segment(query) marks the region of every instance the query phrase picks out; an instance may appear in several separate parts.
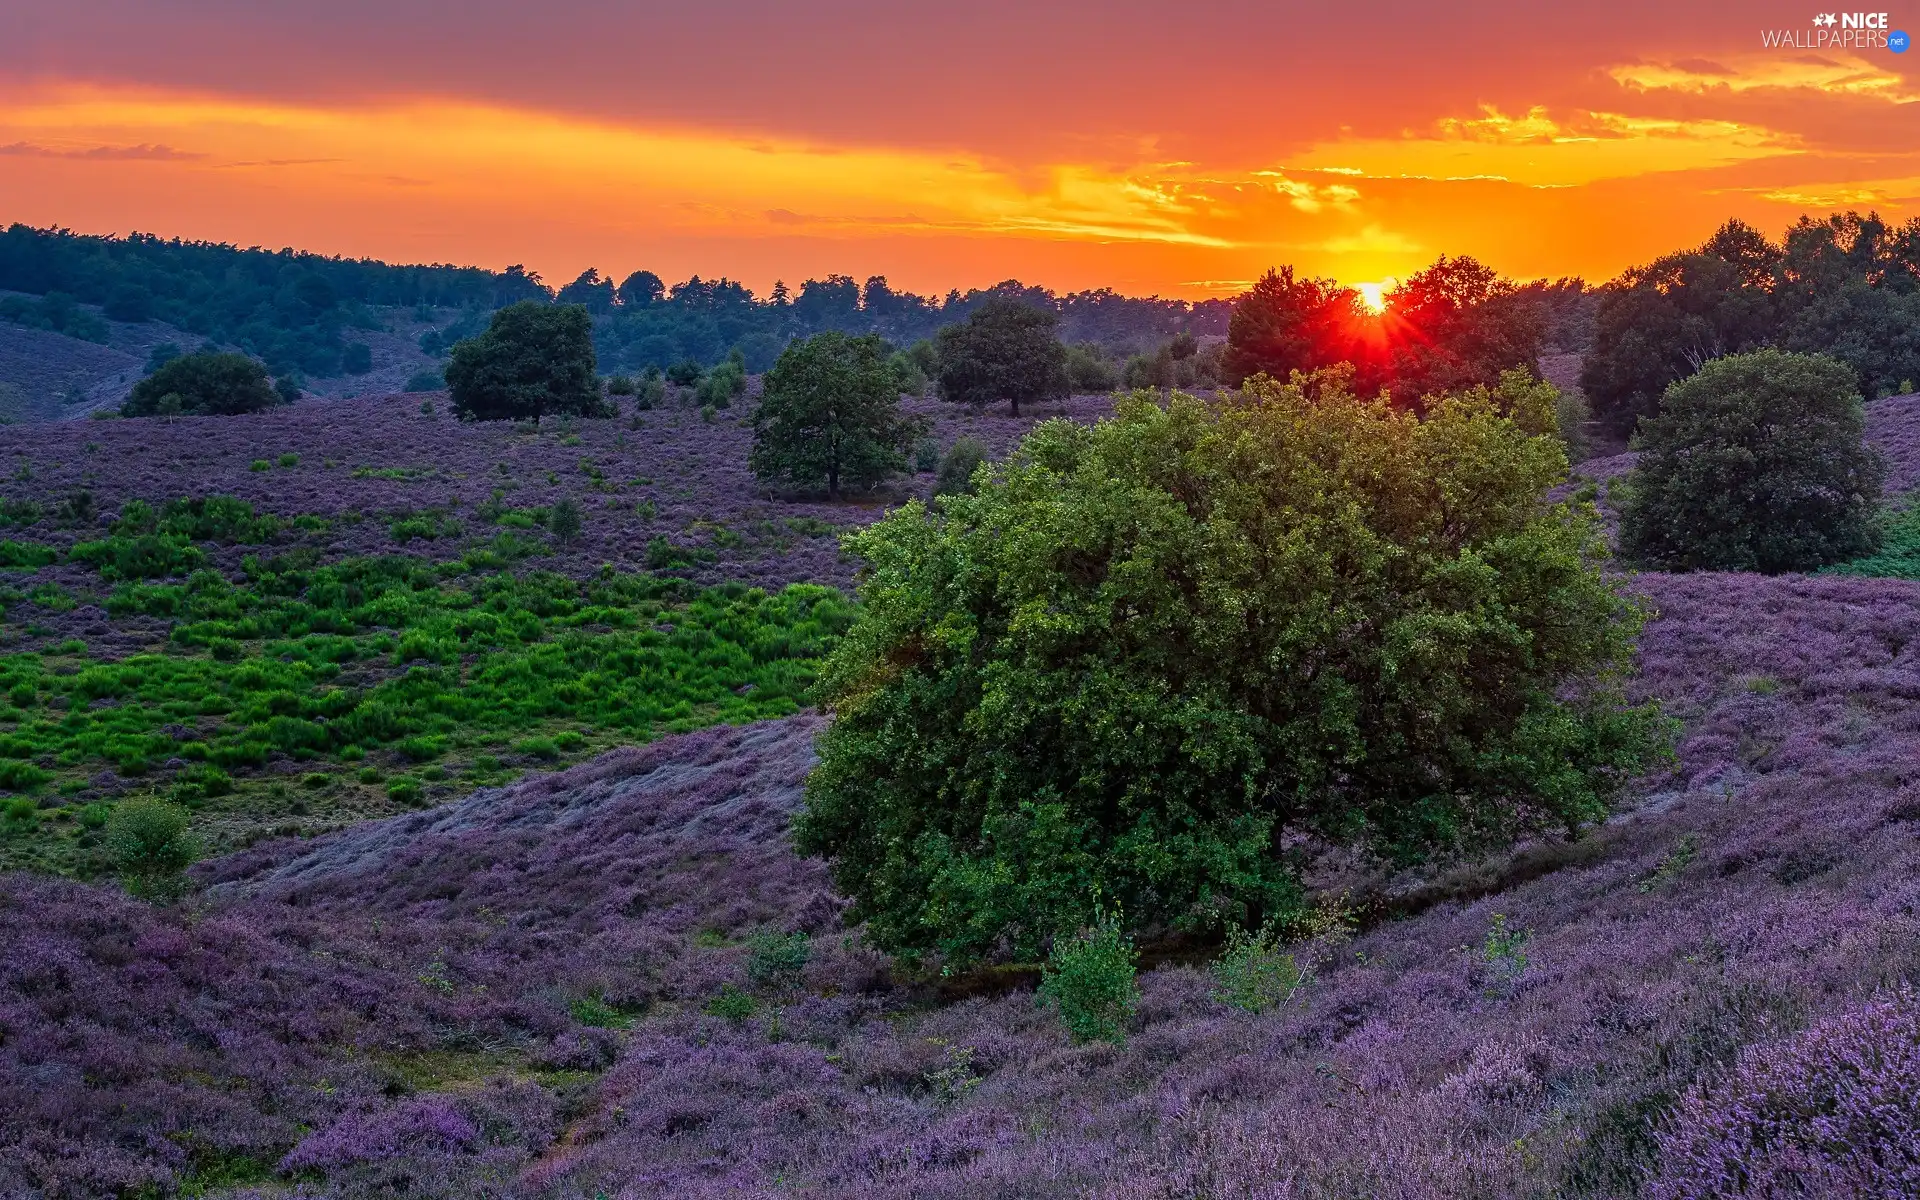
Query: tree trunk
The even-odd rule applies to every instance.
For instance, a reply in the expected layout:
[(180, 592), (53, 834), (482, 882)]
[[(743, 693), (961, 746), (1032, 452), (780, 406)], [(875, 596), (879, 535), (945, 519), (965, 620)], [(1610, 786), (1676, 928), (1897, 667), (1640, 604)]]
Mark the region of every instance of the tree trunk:
[(839, 493), (838, 488), (838, 466), (829, 468), (828, 475), (828, 489), (830, 501), (837, 501)]
[(1010, 397), (1011, 408), (1012, 416), (1017, 419), (1020, 415), (1018, 397)]

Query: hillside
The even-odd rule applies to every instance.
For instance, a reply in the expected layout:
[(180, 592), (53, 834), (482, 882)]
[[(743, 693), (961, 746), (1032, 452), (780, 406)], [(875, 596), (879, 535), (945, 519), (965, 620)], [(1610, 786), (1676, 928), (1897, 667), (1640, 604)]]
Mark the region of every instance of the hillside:
[[(205, 888), (189, 905), (155, 909), (114, 887), (31, 873), (0, 874), (0, 1195), (877, 1197), (1708, 1196), (1678, 1143), (1662, 1153), (1655, 1134), (1675, 1100), (1746, 1048), (1849, 1016), (1920, 969), (1920, 584), (1883, 578), (1638, 575), (1632, 585), (1655, 613), (1642, 638), (1637, 695), (1658, 698), (1682, 726), (1673, 770), (1636, 782), (1622, 811), (1600, 829), (1422, 873), (1330, 857), (1312, 883), (1352, 907), (1353, 939), (1310, 951), (1315, 974), (1290, 1003), (1261, 1017), (1230, 1009), (1213, 997), (1204, 946), (1149, 946), (1143, 1004), (1125, 1046), (1072, 1045), (1019, 968), (946, 979), (899, 977), (842, 922), (820, 863), (795, 858), (787, 829), (821, 718), (792, 710), (814, 648), (778, 614), (754, 616), (764, 660), (672, 659), (688, 687), (707, 689), (676, 711), (628, 724), (579, 694), (559, 714), (483, 710), (439, 731), (364, 732), (360, 744), (302, 743), (296, 736), (230, 768), (233, 793), (194, 792), (200, 764), (143, 750), (122, 770), (78, 734), (42, 759), (54, 782), (5, 812), (0, 840), (85, 873), (97, 852), (88, 813), (139, 789), (187, 796), (222, 852), (194, 870)], [(229, 494), (253, 507), (193, 547), (226, 574), (239, 617), (139, 580), (116, 582), (75, 561), (8, 571), (3, 636), (10, 669), (38, 664), (12, 720), (42, 731), (128, 728), (214, 753), (345, 686), (422, 688), (437, 672), (480, 696), (486, 663), (537, 662), (543, 646), (631, 656), (745, 639), (746, 615), (785, 601), (717, 583), (846, 585), (851, 573), (828, 536), (927, 483), (837, 506), (757, 496), (742, 469), (748, 430), (680, 407), (544, 429), (459, 426), (416, 395), (297, 406), (246, 418), (69, 423), (10, 430), (4, 537), (65, 550), (109, 534), (132, 501)], [(116, 664), (173, 647), (168, 659), (205, 665), (210, 705), (114, 688)], [(1897, 482), (1920, 477), (1920, 397), (1880, 401), (1869, 423)], [(1828, 1195), (1876, 1194), (1864, 1179), (1919, 1178), (1918, 1139), (1826, 1180)], [(1003, 451), (1035, 419), (933, 410), (942, 447), (965, 431)], [(376, 575), (324, 574), (406, 555), (400, 591), (375, 594)], [(584, 514), (578, 542), (561, 541), (544, 522), (563, 498)], [(327, 607), (321, 590), (367, 587), (362, 608)], [(490, 593), (496, 573), (519, 571), (527, 592)], [(448, 653), (406, 631), (471, 639)], [(1886, 1103), (1920, 1110), (1909, 1076)], [(805, 962), (771, 934), (809, 935)], [(1104, 398), (1075, 398), (1062, 411), (1086, 419)], [(409, 693), (426, 710), (451, 704), (446, 691)]]
[[(1421, 880), (1343, 877), (1401, 913), (1338, 949), (1298, 1004), (1261, 1019), (1231, 1014), (1192, 966), (1149, 972), (1140, 1026), (1125, 1048), (1072, 1047), (1022, 988), (954, 1003), (890, 981), (881, 962), (841, 936), (820, 870), (784, 849), (784, 824), (807, 766), (813, 718), (694, 734), (315, 842), (271, 844), (204, 868), (213, 887), (203, 916), (162, 913), (76, 883), (8, 877), (4, 957), (9, 1187), (83, 1196), (170, 1168), (243, 1184), (279, 1163), (325, 1175), (330, 1194), (751, 1196), (790, 1189), (871, 1196), (1621, 1194), (1651, 1159), (1643, 1121), (1695, 1075), (1753, 1039), (1783, 1036), (1919, 969), (1920, 764), (1920, 584), (1700, 576), (1642, 581), (1661, 615), (1645, 636), (1643, 690), (1668, 700), (1687, 727), (1673, 775), (1646, 783), (1634, 808), (1595, 833)], [(812, 931), (815, 956), (792, 993), (752, 988), (743, 939), (761, 925)], [(702, 1011), (726, 984), (761, 992), (754, 1014), (734, 1021)], [(1483, 952), (1497, 913), (1528, 936), (1518, 958)]]

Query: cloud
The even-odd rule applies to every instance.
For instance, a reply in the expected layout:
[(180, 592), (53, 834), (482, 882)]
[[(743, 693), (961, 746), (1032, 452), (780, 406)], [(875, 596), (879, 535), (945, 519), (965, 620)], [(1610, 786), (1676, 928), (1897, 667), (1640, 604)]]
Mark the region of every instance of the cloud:
[(0, 145), (0, 155), (20, 157), (106, 161), (189, 161), (207, 158), (207, 154), (183, 151), (164, 144), (141, 144), (126, 146), (98, 145), (83, 147), (50, 146), (26, 141)]

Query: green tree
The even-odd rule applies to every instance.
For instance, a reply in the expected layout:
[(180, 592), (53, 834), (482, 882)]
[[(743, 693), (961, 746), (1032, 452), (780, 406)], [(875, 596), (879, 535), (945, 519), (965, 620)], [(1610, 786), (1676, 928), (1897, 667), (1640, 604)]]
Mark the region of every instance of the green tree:
[(585, 417), (607, 416), (607, 403), (600, 392), (589, 312), (582, 306), (522, 301), (496, 311), (486, 332), (455, 344), (444, 373), (454, 413), (463, 420), (540, 419), (546, 415), (567, 414)]
[(233, 415), (260, 411), (286, 402), (275, 389), (264, 365), (242, 354), (207, 350), (168, 359), (135, 385), (121, 409), (122, 416), (135, 417), (161, 414), (165, 397), (178, 396), (178, 413), (193, 415)]
[(821, 697), (834, 711), (795, 831), (802, 852), (827, 858), (836, 884), (880, 947), (963, 962), (1005, 952), (1031, 958), (1056, 932), (1090, 925), (1095, 891), (1117, 902), (1135, 928), (1261, 923), (1299, 907), (1296, 840), (1368, 847), (1400, 861), (1537, 827), (1571, 829), (1602, 816), (1625, 774), (1658, 753), (1659, 717), (1620, 698), (1641, 614), (1601, 569), (1606, 550), (1592, 506), (1543, 500), (1567, 469), (1556, 437), (1526, 432), (1484, 393), (1439, 401), (1424, 418), (1349, 396), (1338, 375), (1289, 385), (1261, 379), (1216, 407), (1177, 393), (1163, 407), (1134, 395), (1093, 428), (1057, 419), (1040, 425), (976, 495), (906, 505), (847, 541), (867, 562), (859, 617), (823, 670)]
[(1022, 403), (1064, 398), (1070, 393), (1066, 348), (1056, 334), (1058, 314), (996, 295), (978, 308), (965, 321), (942, 328), (937, 339), (938, 377), (942, 396), (949, 401), (979, 405), (1008, 400), (1016, 417)]
[(1629, 478), (1621, 526), (1622, 554), (1647, 565), (1679, 570), (1708, 569), (1777, 572), (1807, 570), (1874, 552), (1878, 538), (1874, 516), (1881, 490), (1882, 466), (1876, 454), (1863, 444), (1864, 412), (1852, 371), (1832, 358), (1765, 349), (1709, 361), (1695, 374), (1666, 388), (1659, 415), (1643, 421), (1636, 445), (1641, 454)]
[(1354, 350), (1354, 332), (1362, 320), (1358, 294), (1330, 279), (1296, 278), (1291, 265), (1268, 270), (1237, 303), (1231, 316), (1224, 364), (1228, 381), (1234, 385), (1259, 372), (1284, 381), (1295, 371), (1311, 371), (1341, 361), (1353, 361), (1360, 357)]
[(753, 417), (755, 436), (749, 462), (755, 475), (768, 483), (810, 490), (824, 489), (830, 498), (837, 498), (843, 487), (866, 489), (907, 468), (907, 452), (922, 429), (902, 412), (885, 345), (876, 335), (856, 337), (830, 331), (790, 345), (765, 377), (762, 397)]
[(569, 543), (578, 538), (581, 531), (582, 519), (578, 504), (570, 497), (564, 497), (554, 505), (549, 518), (549, 529), (556, 541), (563, 543)]

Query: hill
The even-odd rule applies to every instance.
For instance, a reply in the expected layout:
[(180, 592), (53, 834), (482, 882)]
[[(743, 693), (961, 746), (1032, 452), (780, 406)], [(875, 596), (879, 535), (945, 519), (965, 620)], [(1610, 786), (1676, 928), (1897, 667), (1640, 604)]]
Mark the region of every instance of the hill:
[[(3, 583), (8, 738), (67, 738), (36, 756), (0, 747), (51, 778), (0, 809), (0, 853), (84, 875), (98, 866), (94, 817), (112, 797), (146, 790), (182, 797), (221, 853), (195, 869), (204, 890), (188, 905), (156, 909), (106, 884), (13, 871), (0, 882), (0, 1195), (636, 1196), (1719, 1196), (1668, 1114), (1754, 1046), (1785, 1062), (1808, 1037), (1842, 1037), (1920, 968), (1920, 582), (1835, 576), (1639, 575), (1632, 585), (1652, 607), (1634, 686), (1682, 723), (1673, 770), (1637, 782), (1618, 816), (1583, 836), (1398, 874), (1338, 855), (1317, 861), (1311, 883), (1351, 911), (1354, 936), (1298, 948), (1312, 976), (1286, 1005), (1254, 1017), (1216, 999), (1205, 944), (1150, 945), (1139, 1017), (1125, 1046), (1075, 1045), (1034, 999), (1030, 968), (930, 979), (898, 974), (842, 922), (820, 864), (794, 857), (785, 835), (821, 719), (792, 707), (818, 643), (772, 588), (850, 580), (828, 536), (911, 490), (833, 506), (761, 496), (742, 475), (746, 434), (731, 409), (709, 423), (684, 406), (548, 428), (461, 426), (411, 396), (304, 405), (242, 418), (59, 424), (12, 430), (0, 492), (5, 544), (50, 547), (60, 562), (19, 549)], [(119, 557), (91, 552), (138, 499), (159, 511), (183, 498), (231, 495), (247, 509), (175, 509), (179, 543), (228, 582), (108, 578)], [(575, 685), (599, 664), (696, 689), (682, 708), (634, 715), (608, 706), (609, 682), (500, 700), (494, 668)], [(1916, 478), (1920, 404), (1901, 396), (1872, 406), (1870, 428), (1899, 482)], [(1826, 1195), (1879, 1195), (1920, 1143), (1893, 1137), (1825, 1178)], [(1002, 452), (1033, 420), (939, 411), (939, 444), (971, 432)], [(138, 656), (202, 672), (162, 697), (133, 688), (121, 668)], [(411, 689), (386, 712), (445, 717), (444, 725), (388, 729), (341, 706)], [(1880, 1129), (1920, 1108), (1911, 1073), (1892, 1072)], [(583, 509), (577, 545), (546, 524), (562, 499)], [(230, 764), (222, 794), (204, 767), (231, 746), (259, 750)], [(1706, 1121), (1741, 1098), (1712, 1089), (1690, 1100)], [(1061, 410), (1084, 420), (1107, 402), (1082, 396)], [(1877, 1044), (1895, 1065), (1920, 1039)], [(312, 734), (355, 721), (352, 743)], [(818, 626), (832, 602), (807, 593)]]
[[(1328, 957), (1297, 1003), (1258, 1019), (1223, 1008), (1200, 970), (1174, 961), (1147, 974), (1140, 1026), (1124, 1048), (1071, 1046), (1023, 988), (956, 996), (891, 980), (881, 962), (841, 934), (821, 870), (785, 849), (784, 823), (808, 764), (813, 718), (689, 735), (311, 843), (275, 843), (205, 867), (211, 898), (202, 915), (159, 912), (82, 884), (8, 876), (2, 979), (9, 1188), (79, 1196), (166, 1174), (243, 1185), (285, 1170), (325, 1179), (328, 1195), (761, 1195), (791, 1190), (865, 1196), (1612, 1195), (1630, 1191), (1656, 1160), (1645, 1119), (1748, 1042), (1785, 1037), (1919, 969), (1920, 734), (1908, 716), (1920, 686), (1920, 584), (1710, 576), (1642, 580), (1660, 615), (1645, 637), (1643, 691), (1666, 698), (1687, 724), (1675, 772), (1644, 786), (1635, 807), (1592, 835), (1416, 879), (1335, 870), (1325, 882), (1354, 888), (1370, 927)], [(810, 931), (814, 954), (791, 990), (753, 981), (754, 931)], [(1488, 936), (1496, 928), (1520, 932), (1518, 950)], [(751, 1002), (716, 1005), (730, 986)]]

